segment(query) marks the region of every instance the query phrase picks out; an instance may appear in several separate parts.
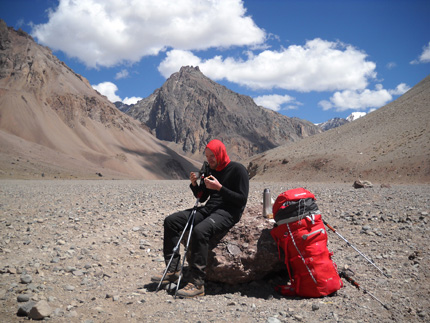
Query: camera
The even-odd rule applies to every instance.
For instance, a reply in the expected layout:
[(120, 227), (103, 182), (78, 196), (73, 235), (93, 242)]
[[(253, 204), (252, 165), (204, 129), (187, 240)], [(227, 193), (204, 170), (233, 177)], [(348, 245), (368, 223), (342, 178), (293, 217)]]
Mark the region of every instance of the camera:
[(199, 176), (201, 179), (209, 176), (210, 174), (210, 170), (209, 163), (206, 161), (205, 161), (202, 166), (199, 172)]

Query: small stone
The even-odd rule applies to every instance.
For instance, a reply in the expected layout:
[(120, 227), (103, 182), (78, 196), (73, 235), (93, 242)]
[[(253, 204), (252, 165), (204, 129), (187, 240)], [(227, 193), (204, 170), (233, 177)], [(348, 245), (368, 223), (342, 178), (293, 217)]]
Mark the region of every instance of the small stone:
[(28, 302), (30, 299), (30, 295), (28, 294), (19, 294), (17, 297), (17, 301), (20, 302)]
[(72, 273), (77, 270), (76, 268), (71, 266), (67, 266), (65, 269), (66, 272), (71, 273)]
[(71, 285), (67, 285), (63, 288), (67, 291), (72, 291), (76, 288), (75, 287)]
[(317, 304), (312, 304), (312, 311), (320, 310), (319, 309), (319, 305)]
[(282, 322), (278, 319), (274, 317), (270, 317), (267, 319), (267, 323), (280, 323)]
[(83, 271), (79, 270), (74, 270), (73, 273), (74, 276), (82, 276), (83, 275)]
[(174, 283), (169, 283), (171, 284), (165, 284), (167, 285), (163, 288), (167, 291), (170, 292), (172, 292), (176, 290), (176, 286), (178, 286)]
[(22, 275), (20, 279), (21, 283), (28, 284), (32, 282), (32, 276), (30, 275)]
[(60, 260), (60, 258), (58, 257), (54, 257), (51, 261), (51, 263), (58, 263)]
[(53, 311), (52, 315), (58, 317), (63, 316), (64, 314), (64, 310), (61, 309), (61, 308), (57, 308)]
[(52, 312), (52, 310), (47, 301), (43, 300), (37, 302), (30, 311), (29, 315), (29, 318), (36, 320), (40, 320), (50, 316)]
[(28, 302), (23, 304), (18, 308), (17, 315), (18, 316), (22, 317), (25, 316), (25, 317), (28, 316), (30, 311), (36, 303), (32, 301), (30, 301)]
[(79, 316), (77, 315), (79, 314), (75, 311), (73, 310), (68, 312), (67, 312), (65, 316), (68, 318), (71, 318)]

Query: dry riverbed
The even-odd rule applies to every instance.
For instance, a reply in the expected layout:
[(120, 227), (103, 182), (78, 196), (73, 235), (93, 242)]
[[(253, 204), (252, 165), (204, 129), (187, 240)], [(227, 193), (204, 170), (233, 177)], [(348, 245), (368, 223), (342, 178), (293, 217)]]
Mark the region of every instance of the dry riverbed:
[[(205, 297), (190, 300), (176, 299), (164, 290), (155, 293), (149, 277), (165, 269), (161, 258), (162, 238), (162, 223), (165, 216), (177, 210), (192, 207), (195, 201), (188, 187), (188, 181), (42, 180), (1, 180), (0, 185), (0, 322), (28, 322), (25, 311), (38, 303), (41, 311), (50, 314), (44, 319), (53, 322), (334, 322), (405, 322), (430, 320), (430, 264), (429, 257), (430, 185), (393, 185), (385, 189), (376, 184), (373, 188), (355, 189), (349, 184), (252, 182), (248, 207), (261, 207), (263, 188), (270, 188), (273, 198), (287, 189), (303, 186), (315, 193), (323, 218), (356, 247), (371, 258), (389, 277), (385, 277), (335, 234), (329, 231), (329, 247), (339, 268), (347, 267), (355, 272), (354, 279), (363, 287), (360, 291), (346, 281), (335, 297), (315, 299), (283, 298), (272, 289), (283, 275), (245, 284), (229, 285), (207, 282)], [(388, 306), (388, 310), (363, 291), (363, 288)]]

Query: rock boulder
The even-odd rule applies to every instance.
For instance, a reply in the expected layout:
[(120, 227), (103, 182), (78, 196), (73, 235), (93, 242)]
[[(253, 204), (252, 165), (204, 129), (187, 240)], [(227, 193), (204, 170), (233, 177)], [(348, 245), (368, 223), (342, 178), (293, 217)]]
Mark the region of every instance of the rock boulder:
[(364, 180), (356, 180), (353, 185), (353, 187), (357, 189), (358, 188), (372, 188), (373, 186), (373, 185), (370, 181)]
[(226, 234), (222, 237), (211, 241), (211, 249), (209, 253), (206, 280), (231, 284), (244, 283), (264, 278), (267, 274), (286, 270), (285, 264), (279, 259), (277, 247), (269, 232), (273, 227), (274, 223), (262, 216), (262, 208), (258, 207), (245, 209), (241, 220)]

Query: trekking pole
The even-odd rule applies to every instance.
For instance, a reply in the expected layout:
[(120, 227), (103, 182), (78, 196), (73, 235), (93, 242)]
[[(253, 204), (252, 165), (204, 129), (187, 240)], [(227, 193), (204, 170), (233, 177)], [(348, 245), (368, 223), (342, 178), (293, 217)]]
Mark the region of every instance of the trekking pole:
[[(162, 277), (157, 287), (155, 292), (158, 292), (165, 278), (175, 255), (179, 254), (180, 245), (183, 238), (185, 234), (190, 223), (192, 223), (190, 231), (191, 233), (194, 222), (194, 216), (196, 212), (199, 202), (199, 198), (197, 198), (196, 202), (189, 217), (180, 237), (176, 246), (174, 247), (173, 252), (164, 272)], [(187, 250), (188, 249), (189, 237), (188, 239), (186, 249)], [(182, 266), (180, 274), (180, 279), (182, 275), (182, 270), (183, 268)], [(178, 281), (178, 287), (180, 281)], [(190, 233), (189, 236), (191, 235)], [(186, 250), (185, 253), (186, 255)], [(185, 254), (184, 257), (185, 259)], [(177, 288), (176, 291), (178, 290)], [(175, 295), (176, 297), (176, 292)]]
[[(194, 225), (194, 220), (196, 211), (196, 207), (195, 207), (190, 215), (191, 220), (191, 224), (186, 244), (184, 248), (184, 255), (182, 261), (182, 263), (178, 280), (175, 291), (174, 298), (176, 299), (177, 294), (179, 287), (183, 274), (183, 270), (186, 258), (193, 229)], [(199, 200), (198, 198), (196, 205), (197, 207), (198, 200)]]
[(360, 251), (346, 239), (331, 226), (325, 221), (323, 219), (323, 222), (329, 229), (335, 233), (357, 252), (371, 264), (381, 273), (388, 278), (390, 277), (382, 271), (376, 264)]
[[(339, 274), (340, 278), (344, 278), (355, 287), (359, 290), (360, 290), (360, 285), (354, 280), (349, 276), (347, 275), (345, 271), (339, 272)], [(361, 287), (361, 291), (362, 290), (364, 294), (367, 294), (377, 301), (385, 308), (390, 311), (389, 307), (380, 300), (375, 296), (365, 289)]]

